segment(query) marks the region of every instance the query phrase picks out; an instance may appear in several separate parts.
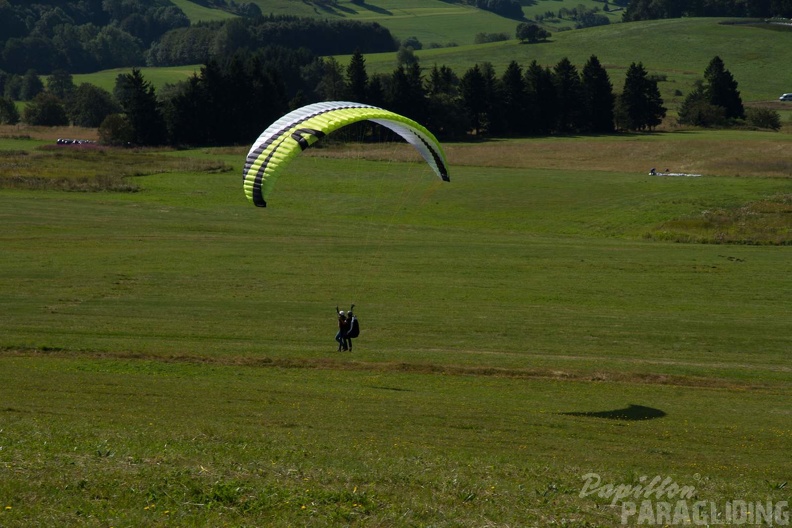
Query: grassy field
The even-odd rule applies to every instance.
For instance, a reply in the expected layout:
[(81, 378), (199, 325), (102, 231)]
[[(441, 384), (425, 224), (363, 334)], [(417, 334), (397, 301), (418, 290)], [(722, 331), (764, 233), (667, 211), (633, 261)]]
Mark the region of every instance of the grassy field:
[(188, 0), (172, 0), (170, 1), (182, 10), (192, 23), (218, 21), (229, 19), (234, 17), (234, 15), (224, 11), (203, 6)]
[[(475, 36), (479, 32), (494, 33), (504, 32), (510, 36), (514, 35), (518, 21), (503, 17), (484, 10), (476, 9), (462, 2), (438, 0), (369, 0), (359, 6), (348, 0), (340, 0), (333, 5), (293, 0), (254, 0), (264, 14), (283, 14), (341, 20), (375, 21), (390, 29), (399, 40), (414, 36), (426, 45), (434, 44), (445, 45), (449, 43), (472, 44)], [(532, 2), (525, 2), (523, 9), (526, 19), (533, 20), (536, 15), (544, 15), (548, 12), (558, 13), (563, 7), (570, 10), (581, 5), (589, 9), (597, 8), (614, 23), (621, 21), (622, 10), (602, 11), (603, 4), (594, 0), (536, 0)], [(574, 20), (549, 18), (542, 23), (551, 31), (561, 28), (574, 28)]]
[[(155, 88), (161, 88), (167, 83), (173, 84), (187, 80), (195, 74), (199, 74), (202, 65), (187, 65), (189, 66), (169, 67), (141, 67), (140, 69), (146, 81), (150, 82)], [(82, 83), (89, 83), (102, 88), (112, 93), (118, 76), (122, 74), (127, 74), (131, 72), (131, 68), (118, 68), (87, 74), (77, 74), (73, 75), (73, 82), (78, 86)]]
[[(503, 17), (465, 4), (438, 0), (379, 0), (358, 6), (350, 2), (339, 2), (337, 8), (321, 9), (315, 6), (313, 15), (331, 19), (337, 18), (366, 21), (375, 21), (386, 27), (398, 38), (403, 40), (409, 37), (416, 37), (427, 47), (436, 45), (445, 46), (449, 44), (464, 45), (473, 44), (477, 33), (504, 33), (513, 39), (519, 21)], [(549, 11), (557, 14), (560, 9), (573, 9), (582, 5), (590, 9), (597, 7), (602, 8), (602, 4), (591, 0), (539, 0), (523, 8), (527, 20), (533, 20), (536, 15), (543, 15)], [(570, 29), (574, 27), (574, 21), (567, 19), (549, 18), (542, 23), (552, 32), (561, 28)], [(614, 23), (621, 21), (621, 10), (604, 14)]]
[[(677, 89), (686, 96), (695, 80), (703, 78), (703, 71), (714, 56), (720, 56), (739, 84), (744, 101), (774, 101), (792, 85), (792, 78), (784, 73), (785, 49), (792, 45), (792, 32), (779, 32), (760, 27), (727, 25), (720, 24), (721, 19), (691, 18), (612, 25), (553, 34), (549, 42), (532, 45), (522, 44), (515, 40), (486, 44), (422, 50), (417, 55), (425, 67), (444, 64), (461, 73), (473, 64), (488, 61), (501, 73), (512, 59), (526, 67), (534, 59), (541, 65), (554, 66), (564, 56), (581, 68), (593, 53), (606, 68), (617, 91), (621, 91), (627, 67), (633, 62), (642, 62), (650, 74), (665, 75), (666, 81), (658, 83), (663, 99), (670, 103), (681, 102), (682, 97), (673, 95)], [(389, 71), (395, 66), (392, 54), (367, 55), (367, 66), (373, 71)]]
[[(788, 502), (789, 448), (792, 443), (789, 298), (792, 192), (788, 134), (709, 132), (447, 144), (452, 183), (437, 182), (410, 147), (334, 145), (308, 151), (284, 175), (264, 210), (247, 204), (239, 182), (245, 148), (158, 152), (52, 148), (54, 135), (87, 136), (91, 131), (42, 131), (18, 128), (0, 130), (0, 418), (0, 526), (616, 526), (627, 504), (606, 494), (584, 492), (587, 473), (612, 486), (635, 486), (659, 476), (695, 490), (692, 500), (714, 504), (723, 516), (729, 501)], [(354, 302), (364, 330), (352, 353), (335, 353), (333, 307)], [(649, 177), (647, 169), (666, 166), (703, 175), (697, 178)]]

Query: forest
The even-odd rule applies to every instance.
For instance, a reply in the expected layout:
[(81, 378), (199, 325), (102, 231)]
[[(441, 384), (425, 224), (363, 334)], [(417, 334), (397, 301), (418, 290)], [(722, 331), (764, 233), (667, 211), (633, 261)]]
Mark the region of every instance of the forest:
[(40, 74), (49, 74), (57, 70), (65, 70), (71, 73), (85, 73), (121, 67), (166, 66), (203, 63), (210, 58), (221, 60), (228, 58), (238, 49), (256, 49), (269, 45), (278, 45), (293, 48), (305, 47), (320, 55), (350, 54), (356, 49), (371, 53), (397, 50), (397, 43), (388, 30), (376, 22), (337, 21), (281, 16), (262, 16), (260, 12), (247, 10), (252, 16), (236, 18), (227, 22), (191, 24), (182, 11), (167, 0), (138, 0), (134, 2), (119, 0), (40, 1), (33, 3), (10, 0), (0, 0), (0, 72), (23, 74), (31, 69)]
[[(0, 122), (15, 123), (22, 119), (29, 124), (48, 126), (72, 125), (98, 127), (102, 143), (113, 145), (143, 145), (202, 146), (248, 144), (261, 132), (262, 123), (271, 122), (290, 110), (312, 102), (327, 100), (350, 100), (383, 107), (421, 122), (442, 139), (465, 140), (487, 138), (651, 130), (660, 124), (667, 113), (655, 80), (639, 62), (630, 64), (622, 89), (617, 95), (606, 71), (594, 54), (580, 69), (565, 57), (552, 67), (543, 67), (534, 60), (527, 67), (513, 60), (500, 76), (489, 63), (474, 64), (460, 76), (446, 66), (433, 66), (426, 76), (417, 61), (399, 66), (390, 74), (368, 75), (363, 54), (356, 52), (345, 68), (333, 58), (316, 58), (306, 51), (295, 53), (285, 49), (268, 49), (268, 53), (239, 52), (228, 62), (209, 61), (188, 81), (166, 86), (158, 92), (138, 69), (117, 76), (113, 94), (86, 83), (76, 87), (66, 71), (50, 76), (46, 86), (35, 76), (24, 76), (26, 90), (35, 85), (36, 92), (20, 117), (10, 99), (0, 98)], [(696, 90), (687, 97), (678, 120), (697, 126), (727, 126), (744, 122), (763, 128), (779, 128), (778, 119), (743, 108), (737, 82), (719, 57), (713, 58)], [(381, 139), (382, 130), (355, 130), (356, 139)]]
[(667, 18), (692, 17), (751, 17), (755, 18), (792, 17), (792, 0), (631, 0), (627, 6), (623, 16), (623, 21), (634, 21)]

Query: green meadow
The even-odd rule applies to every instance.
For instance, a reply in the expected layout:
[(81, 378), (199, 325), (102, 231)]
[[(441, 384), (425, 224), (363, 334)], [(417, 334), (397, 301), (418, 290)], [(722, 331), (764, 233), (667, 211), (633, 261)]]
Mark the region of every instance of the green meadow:
[[(389, 28), (397, 38), (417, 37), (427, 44), (472, 43), (476, 34), (486, 28), (486, 32), (505, 32), (510, 35), (514, 33), (517, 22), (471, 6), (438, 0), (376, 0), (357, 5), (347, 0), (333, 3), (319, 3), (291, 0), (252, 0), (254, 4), (258, 5), (264, 15), (280, 15), (319, 18), (330, 20), (356, 20), (366, 22), (375, 21)], [(185, 13), (192, 23), (222, 20), (236, 16), (227, 12), (197, 4), (189, 0), (175, 0), (175, 4)], [(548, 10), (556, 12), (561, 8), (572, 8), (582, 3), (569, 0), (542, 0), (523, 10), (531, 18), (537, 13), (543, 13)], [(592, 0), (582, 0), (589, 8), (598, 5)], [(618, 18), (614, 12), (613, 19)]]
[[(733, 131), (514, 140), (446, 145), (452, 182), (440, 182), (407, 145), (326, 144), (294, 159), (262, 210), (245, 199), (240, 179), (246, 148), (171, 151), (56, 148), (49, 133), (17, 128), (0, 133), (0, 520), (1, 526), (590, 526), (639, 525), (629, 505), (649, 501), (655, 525), (697, 524), (693, 502), (704, 501), (709, 524), (725, 524), (733, 501), (778, 506), (789, 500), (790, 399), (792, 194), (789, 134)], [(363, 329), (351, 353), (336, 352), (334, 308), (355, 304)], [(677, 490), (639, 493), (655, 476), (673, 483)], [(651, 177), (647, 169), (666, 167), (700, 177)], [(613, 497), (618, 486), (638, 490), (636, 498)], [(764, 510), (752, 509), (749, 519), (767, 520)], [(656, 509), (670, 502), (675, 518)]]
[[(726, 25), (724, 19), (704, 18), (687, 18), (614, 24), (580, 30), (557, 32), (546, 42), (535, 44), (524, 44), (514, 40), (479, 45), (469, 44), (448, 48), (427, 49), (416, 52), (423, 66), (429, 68), (435, 64), (448, 66), (461, 74), (475, 63), (491, 62), (500, 75), (512, 59), (526, 68), (534, 59), (541, 65), (552, 67), (565, 57), (581, 69), (592, 54), (596, 55), (609, 74), (617, 92), (621, 90), (627, 68), (633, 62), (642, 62), (650, 74), (660, 76), (659, 89), (668, 106), (676, 106), (689, 93), (695, 80), (702, 79), (705, 68), (714, 56), (720, 56), (737, 81), (744, 101), (774, 101), (792, 85), (792, 80), (785, 65), (787, 50), (792, 43), (792, 31), (775, 31), (766, 26)], [(394, 53), (366, 55), (367, 67), (373, 71), (389, 72), (396, 66)], [(684, 96), (676, 95), (678, 89)]]
[(203, 22), (222, 21), (230, 18), (234, 18), (233, 14), (221, 10), (208, 7), (201, 5), (190, 0), (171, 0), (171, 2), (184, 12), (184, 13), (192, 23)]
[[(480, 32), (493, 33), (504, 32), (513, 37), (518, 22), (460, 2), (439, 0), (369, 0), (359, 5), (347, 0), (342, 0), (332, 3), (313, 2), (289, 0), (253, 0), (260, 8), (263, 14), (289, 15), (324, 18), (330, 20), (346, 20), (375, 21), (390, 29), (398, 39), (414, 36), (426, 45), (435, 44), (444, 45), (449, 43), (464, 44), (473, 43), (475, 35)], [(614, 23), (621, 20), (622, 11), (616, 8), (608, 12), (602, 11), (603, 4), (594, 0), (537, 0), (524, 3), (523, 12), (527, 20), (534, 20), (536, 15), (544, 15), (549, 12), (556, 14), (563, 8), (570, 10), (582, 6), (591, 9), (597, 8)], [(574, 28), (574, 21), (568, 19), (548, 18), (542, 22), (552, 31), (557, 28)], [(179, 4), (193, 21), (202, 20), (206, 16), (184, 8), (192, 3), (187, 0), (180, 0)]]

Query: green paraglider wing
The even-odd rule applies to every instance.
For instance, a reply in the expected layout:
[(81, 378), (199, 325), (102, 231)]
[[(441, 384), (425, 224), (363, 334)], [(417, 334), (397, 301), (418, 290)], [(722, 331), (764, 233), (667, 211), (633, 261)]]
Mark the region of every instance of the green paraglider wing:
[(444, 152), (434, 135), (421, 125), (408, 118), (381, 108), (353, 102), (333, 101), (308, 105), (293, 111), (277, 120), (265, 130), (252, 146), (247, 156), (243, 172), (243, 182), (245, 194), (256, 206), (265, 207), (267, 198), (283, 168), (297, 155), (314, 144), (325, 135), (350, 124), (365, 120), (372, 121), (388, 128), (398, 134), (417, 149), (424, 159), (439, 177), (445, 181), (450, 181)]

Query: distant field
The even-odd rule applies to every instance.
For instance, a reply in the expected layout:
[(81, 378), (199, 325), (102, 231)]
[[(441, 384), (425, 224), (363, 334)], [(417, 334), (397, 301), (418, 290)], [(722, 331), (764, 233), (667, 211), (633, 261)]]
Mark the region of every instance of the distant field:
[[(512, 59), (526, 66), (534, 59), (543, 65), (554, 66), (562, 57), (567, 57), (580, 68), (593, 53), (609, 71), (613, 83), (620, 89), (627, 68), (631, 62), (642, 62), (651, 74), (664, 74), (668, 80), (659, 84), (663, 98), (671, 102), (675, 89), (687, 94), (695, 80), (701, 78), (708, 63), (716, 55), (721, 57), (738, 82), (745, 101), (775, 100), (792, 86), (792, 75), (785, 66), (785, 50), (792, 46), (792, 32), (779, 32), (761, 28), (718, 24), (719, 19), (676, 19), (614, 25), (553, 34), (550, 42), (533, 45), (520, 44), (516, 41), (420, 51), (418, 55), (423, 65), (444, 64), (461, 72), (478, 62), (491, 62), (500, 73)], [(392, 54), (367, 56), (367, 65), (373, 70), (388, 71), (394, 67)]]
[[(450, 43), (461, 45), (474, 44), (476, 33), (505, 33), (510, 38), (514, 38), (516, 28), (520, 21), (505, 18), (487, 11), (477, 9), (465, 4), (437, 0), (415, 1), (393, 0), (380, 0), (357, 6), (349, 2), (339, 2), (339, 8), (325, 11), (317, 9), (316, 13), (331, 18), (335, 17), (367, 21), (376, 21), (389, 29), (398, 38), (417, 37), (426, 48), (432, 45), (444, 46)], [(596, 7), (602, 8), (602, 4), (591, 0), (539, 0), (532, 5), (524, 7), (523, 11), (528, 19), (533, 19), (536, 14), (544, 14), (549, 11), (556, 13), (563, 8), (571, 9), (582, 5), (590, 9)], [(551, 32), (563, 26), (569, 29), (574, 28), (574, 20), (548, 19), (544, 24)], [(614, 22), (621, 21), (621, 12), (604, 13)]]
[[(140, 69), (145, 79), (158, 89), (169, 83), (173, 84), (186, 80), (194, 74), (200, 73), (201, 65), (188, 65), (190, 66), (153, 68), (147, 67), (141, 67)], [(89, 74), (77, 74), (73, 75), (73, 80), (76, 86), (82, 83), (90, 83), (109, 91), (112, 92), (118, 75), (131, 73), (131, 68), (118, 68)]]
[[(481, 32), (491, 33), (504, 32), (513, 37), (518, 22), (470, 6), (460, 2), (437, 0), (370, 0), (359, 6), (347, 0), (340, 0), (335, 6), (315, 4), (298, 0), (253, 0), (265, 14), (283, 14), (320, 17), (330, 19), (374, 20), (389, 28), (400, 40), (414, 35), (426, 45), (454, 42), (458, 44), (470, 44), (474, 42), (475, 34)], [(562, 8), (571, 9), (582, 5), (590, 9), (603, 7), (603, 3), (592, 0), (537, 0), (522, 8), (526, 18), (532, 20), (537, 13), (543, 15), (549, 11), (556, 13)], [(574, 27), (574, 22), (570, 20), (549, 19), (543, 23), (552, 30), (561, 27)], [(603, 12), (614, 22), (621, 21), (621, 11)]]
[[(519, 21), (509, 19), (460, 3), (437, 0), (370, 0), (359, 6), (347, 0), (341, 0), (334, 5), (314, 3), (300, 0), (253, 0), (261, 9), (263, 14), (317, 17), (332, 20), (347, 20), (376, 21), (391, 30), (395, 37), (403, 40), (409, 37), (416, 37), (425, 45), (472, 44), (477, 33), (504, 33), (513, 38)], [(538, 0), (523, 8), (526, 18), (532, 21), (536, 15), (544, 15), (548, 12), (558, 13), (561, 8), (571, 9), (582, 5), (590, 9), (603, 7), (603, 3), (592, 0)], [(200, 6), (188, 0), (177, 0), (177, 4), (193, 22), (225, 19), (233, 16), (226, 12)], [(551, 32), (561, 28), (572, 29), (575, 21), (549, 18), (542, 22)], [(621, 10), (607, 12), (599, 11), (615, 23), (621, 22)]]
[(193, 23), (205, 21), (225, 20), (230, 18), (234, 18), (235, 15), (229, 13), (218, 9), (214, 9), (202, 6), (189, 0), (171, 0), (171, 2), (181, 9), (190, 20)]

